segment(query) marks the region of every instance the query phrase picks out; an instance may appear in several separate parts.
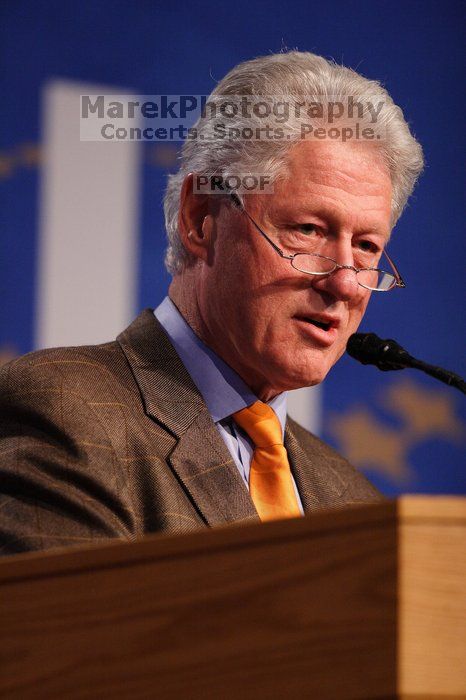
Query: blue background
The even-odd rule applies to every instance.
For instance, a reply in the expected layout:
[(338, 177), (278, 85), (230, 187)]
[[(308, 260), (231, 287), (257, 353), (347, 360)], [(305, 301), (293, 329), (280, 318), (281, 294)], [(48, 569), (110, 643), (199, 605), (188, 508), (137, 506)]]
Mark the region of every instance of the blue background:
[[(0, 52), (2, 108), (0, 112), (0, 348), (10, 345), (20, 354), (33, 348), (33, 315), (35, 291), (38, 188), (41, 167), (36, 154), (41, 141), (40, 104), (43, 85), (52, 78), (65, 78), (123, 87), (141, 94), (208, 94), (220, 78), (238, 62), (287, 47), (315, 52), (355, 68), (367, 77), (381, 80), (402, 109), (425, 150), (426, 170), (394, 234), (389, 250), (407, 282), (407, 289), (373, 298), (361, 330), (373, 330), (383, 337), (395, 337), (412, 354), (465, 375), (466, 369), (464, 318), (465, 245), (463, 200), (464, 182), (464, 20), (466, 4), (462, 1), (379, 0), (310, 2), (163, 3), (121, 0), (91, 2), (3, 0), (0, 9)], [(414, 372), (383, 374), (344, 358), (325, 381), (323, 436), (351, 458), (352, 450), (335, 430), (336, 420), (348, 419), (360, 409), (372, 417), (357, 439), (372, 437), (375, 462), (362, 458), (359, 465), (386, 494), (410, 491), (466, 493), (464, 449), (466, 414), (464, 396)], [(164, 230), (161, 205), (167, 170), (160, 165), (152, 144), (146, 144), (142, 179), (139, 278), (139, 308), (156, 305), (164, 295), (169, 279), (163, 267)], [(403, 478), (375, 463), (384, 436), (390, 442), (403, 441), (402, 451), (410, 468)], [(402, 385), (408, 373), (413, 398), (409, 422), (394, 402), (388, 410), (384, 399)], [(428, 430), (431, 406), (444, 406), (438, 429)], [(424, 420), (425, 431), (411, 428)]]

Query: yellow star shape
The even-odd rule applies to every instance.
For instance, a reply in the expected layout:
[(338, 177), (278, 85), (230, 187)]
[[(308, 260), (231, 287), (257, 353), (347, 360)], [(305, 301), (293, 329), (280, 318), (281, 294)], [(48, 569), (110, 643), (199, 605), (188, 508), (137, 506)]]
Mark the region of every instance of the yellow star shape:
[(398, 481), (408, 481), (412, 476), (406, 458), (408, 445), (403, 432), (384, 425), (378, 421), (368, 410), (362, 407), (357, 407), (342, 415), (335, 414), (330, 417), (329, 430), (339, 443), (341, 451), (351, 463), (358, 467), (375, 470), (389, 476)]
[(431, 437), (444, 437), (458, 442), (465, 433), (464, 425), (456, 414), (455, 395), (452, 389), (439, 386), (431, 389), (416, 383), (408, 378), (404, 378), (400, 381), (392, 384), (389, 388), (380, 398), (380, 403), (402, 419), (404, 423), (404, 431), (412, 442)]

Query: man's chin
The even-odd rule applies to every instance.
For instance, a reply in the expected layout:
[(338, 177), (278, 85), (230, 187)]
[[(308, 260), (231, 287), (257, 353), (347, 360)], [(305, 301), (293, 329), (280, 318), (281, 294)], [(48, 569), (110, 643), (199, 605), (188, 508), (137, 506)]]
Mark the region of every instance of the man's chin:
[[(320, 384), (326, 377), (333, 364), (330, 358), (313, 352), (310, 358), (308, 353), (302, 354), (298, 351), (295, 360), (288, 357), (284, 362), (283, 358), (272, 355), (261, 361), (261, 365), (266, 371), (258, 372), (250, 372), (242, 377), (261, 400), (270, 400), (270, 398), (286, 391), (291, 391)], [(244, 379), (247, 375), (251, 381)]]
[(322, 382), (326, 377), (333, 365), (333, 363), (330, 359), (327, 354), (318, 354), (317, 358), (313, 352), (311, 357), (307, 356), (300, 366), (297, 362), (290, 374), (293, 377), (295, 388), (314, 386)]
[(320, 384), (328, 374), (330, 367), (318, 367), (299, 372), (294, 367), (294, 371), (287, 371), (284, 369), (281, 374), (276, 376), (275, 387), (276, 393), (281, 393), (285, 391), (290, 391), (313, 386)]

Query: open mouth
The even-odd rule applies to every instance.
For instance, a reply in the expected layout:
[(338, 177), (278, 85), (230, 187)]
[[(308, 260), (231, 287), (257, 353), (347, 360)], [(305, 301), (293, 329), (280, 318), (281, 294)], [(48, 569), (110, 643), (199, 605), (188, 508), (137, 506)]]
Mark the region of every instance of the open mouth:
[(308, 317), (298, 317), (300, 321), (301, 320), (311, 324), (325, 331), (328, 331), (332, 326), (333, 325), (329, 322), (324, 322)]

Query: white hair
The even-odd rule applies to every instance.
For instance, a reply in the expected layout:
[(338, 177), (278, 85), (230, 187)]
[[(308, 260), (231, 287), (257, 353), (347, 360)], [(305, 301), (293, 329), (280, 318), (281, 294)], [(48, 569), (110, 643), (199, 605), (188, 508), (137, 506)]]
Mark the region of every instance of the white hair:
[[(379, 82), (367, 79), (350, 69), (310, 53), (291, 51), (258, 58), (239, 64), (220, 81), (208, 99), (208, 104), (215, 107), (227, 96), (268, 97), (275, 101), (278, 96), (292, 96), (292, 100), (303, 98), (328, 105), (330, 101), (352, 99), (359, 101), (382, 102), (383, 108), (378, 116), (377, 130), (384, 135), (379, 141), (372, 141), (389, 169), (392, 185), (392, 226), (398, 220), (423, 168), (423, 158), (421, 146), (412, 135), (402, 112)], [(286, 173), (286, 158), (289, 151), (302, 136), (302, 119), (290, 118), (282, 126), (285, 137), (277, 141), (270, 139), (216, 138), (215, 127), (219, 120), (210, 118), (208, 110), (196, 123), (198, 138), (185, 141), (181, 153), (181, 163), (178, 173), (169, 176), (164, 202), (165, 219), (168, 241), (165, 263), (169, 273), (178, 274), (189, 259), (187, 252), (180, 239), (178, 225), (181, 187), (186, 176), (191, 173), (228, 177), (233, 172), (267, 172), (273, 180)], [(245, 128), (264, 127), (264, 118), (250, 113), (245, 117), (239, 109), (238, 115), (228, 118), (228, 126), (238, 128), (242, 133)], [(361, 121), (370, 124), (367, 114)]]

